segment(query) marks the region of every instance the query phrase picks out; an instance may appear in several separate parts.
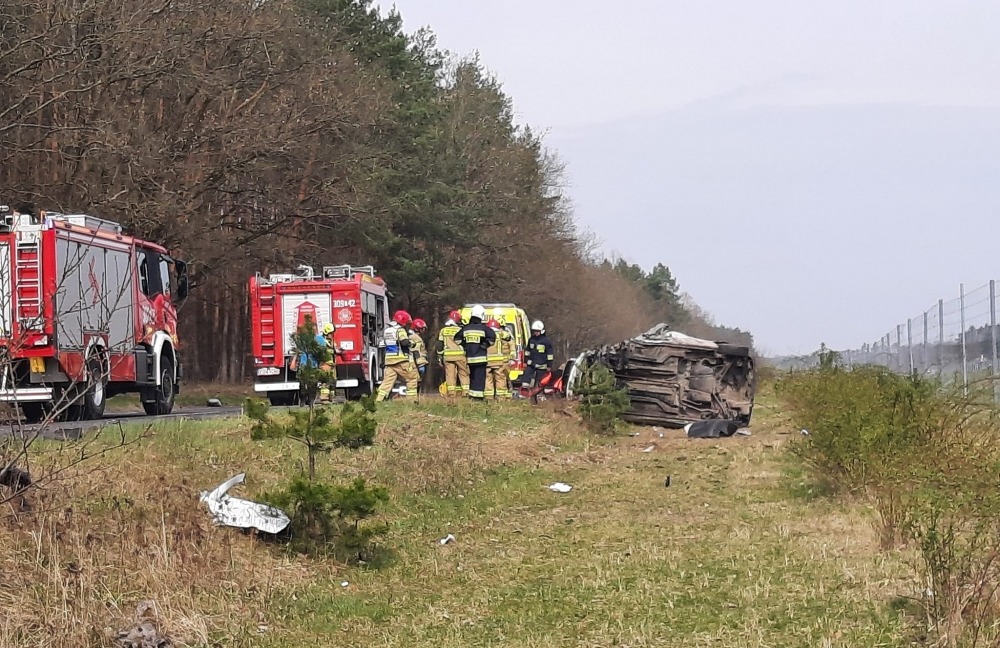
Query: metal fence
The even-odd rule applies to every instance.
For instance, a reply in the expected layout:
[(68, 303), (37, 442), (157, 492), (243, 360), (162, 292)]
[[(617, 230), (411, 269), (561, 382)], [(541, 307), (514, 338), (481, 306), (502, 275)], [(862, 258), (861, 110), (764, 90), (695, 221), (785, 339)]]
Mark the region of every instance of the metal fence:
[(850, 366), (862, 364), (880, 365), (902, 373), (936, 375), (947, 383), (960, 383), (967, 390), (971, 381), (1000, 374), (998, 363), (997, 301), (996, 282), (992, 280), (988, 283), (968, 292), (962, 284), (957, 298), (938, 301), (936, 305), (898, 324), (879, 339), (860, 348), (840, 352), (841, 361)]

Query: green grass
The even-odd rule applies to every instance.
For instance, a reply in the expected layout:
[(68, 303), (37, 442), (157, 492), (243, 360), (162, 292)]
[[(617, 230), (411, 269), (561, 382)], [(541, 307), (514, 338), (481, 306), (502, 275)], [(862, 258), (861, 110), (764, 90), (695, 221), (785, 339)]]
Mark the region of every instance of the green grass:
[[(247, 559), (243, 568), (192, 587), (185, 614), (206, 618), (211, 638), (223, 645), (289, 648), (307, 645), (430, 647), (464, 646), (905, 646), (911, 631), (894, 597), (913, 593), (901, 557), (879, 553), (869, 511), (817, 495), (785, 448), (789, 440), (771, 403), (763, 402), (752, 438), (685, 440), (682, 432), (635, 428), (640, 436), (597, 439), (586, 434), (561, 404), (537, 409), (522, 403), (486, 406), (429, 399), (421, 405), (391, 402), (379, 409), (380, 430), (375, 449), (325, 455), (319, 469), (321, 476), (344, 481), (360, 473), (391, 489), (392, 499), (382, 518), (389, 524), (384, 566), (345, 568), (287, 554), (229, 530), (209, 528), (201, 543), (225, 543)], [(288, 441), (251, 442), (246, 421), (159, 424), (140, 452), (126, 452), (129, 467), (156, 466), (160, 475), (173, 475), (195, 511), (197, 490), (210, 488), (241, 469), (249, 473), (243, 496), (258, 494), (300, 467), (305, 452)], [(574, 485), (569, 494), (551, 493), (546, 486), (556, 480)], [(214, 593), (222, 580), (231, 581), (225, 596)], [(437, 541), (451, 532), (457, 539), (444, 547)]]

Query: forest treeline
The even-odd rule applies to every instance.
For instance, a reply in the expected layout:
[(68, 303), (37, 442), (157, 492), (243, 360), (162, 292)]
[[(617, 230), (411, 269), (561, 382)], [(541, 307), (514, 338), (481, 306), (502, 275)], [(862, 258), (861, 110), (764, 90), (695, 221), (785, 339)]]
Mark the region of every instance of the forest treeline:
[(5, 0), (0, 7), (0, 200), (31, 202), (39, 208), (91, 213), (123, 223), (129, 231), (163, 244), (190, 262), (198, 285), (183, 308), (181, 330), (189, 379), (242, 380), (250, 367), (246, 281), (255, 272), (289, 271), (299, 264), (373, 264), (388, 283), (395, 303), (428, 320), (434, 332), (450, 307), (474, 300), (515, 301), (544, 322), (565, 353), (629, 337), (662, 320), (693, 334), (750, 343), (747, 333), (715, 327), (679, 300), (678, 286), (665, 265), (648, 272), (626, 262), (594, 258), (592, 241), (576, 227), (561, 188), (561, 164), (531, 128), (515, 124), (511, 100), (476, 58), (453, 60), (440, 51), (431, 32), (404, 33), (399, 15), (382, 16), (367, 0)]

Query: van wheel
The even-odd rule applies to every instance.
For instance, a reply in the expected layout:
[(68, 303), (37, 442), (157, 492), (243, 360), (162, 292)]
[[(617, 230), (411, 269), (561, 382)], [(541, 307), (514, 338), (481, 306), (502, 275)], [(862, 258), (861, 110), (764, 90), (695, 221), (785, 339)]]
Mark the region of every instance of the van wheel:
[(92, 357), (88, 362), (87, 368), (88, 374), (88, 382), (82, 400), (82, 420), (97, 420), (102, 419), (106, 408), (107, 383), (107, 377), (104, 373), (103, 365), (97, 357)]
[(175, 398), (174, 381), (174, 369), (172, 360), (168, 357), (163, 356), (160, 363), (160, 385), (152, 388), (152, 398), (148, 403), (144, 396), (142, 404), (146, 414), (152, 416), (169, 414), (172, 410)]

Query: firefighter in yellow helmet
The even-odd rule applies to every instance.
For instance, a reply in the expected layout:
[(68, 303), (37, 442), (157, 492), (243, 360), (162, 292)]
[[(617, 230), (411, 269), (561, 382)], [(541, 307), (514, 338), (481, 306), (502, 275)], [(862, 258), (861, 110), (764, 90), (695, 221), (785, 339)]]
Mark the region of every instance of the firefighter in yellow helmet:
[(407, 395), (412, 394), (417, 397), (418, 374), (412, 361), (411, 344), (408, 328), (412, 321), (411, 316), (405, 311), (399, 310), (394, 313), (392, 320), (383, 333), (383, 347), (385, 351), (385, 374), (382, 382), (379, 387), (376, 401), (384, 401), (392, 391), (397, 379), (406, 381)]
[(461, 312), (454, 310), (449, 313), (449, 317), (439, 335), (436, 350), (436, 354), (439, 362), (444, 368), (445, 378), (446, 396), (452, 397), (460, 395), (468, 390), (469, 382), (469, 369), (463, 348), (455, 339), (455, 335), (462, 329)]
[[(330, 358), (328, 362), (324, 362), (320, 365), (320, 369), (325, 372), (329, 372), (333, 373), (333, 380), (336, 380), (335, 374), (336, 368), (336, 355), (340, 353), (334, 340), (335, 330), (335, 325), (331, 322), (326, 322), (320, 328), (320, 332), (316, 337), (316, 342), (330, 350)], [(325, 381), (319, 384), (319, 389), (318, 402), (332, 402), (332, 391), (328, 382)]]
[(513, 342), (511, 334), (495, 319), (491, 319), (485, 324), (496, 333), (495, 341), (489, 348), (487, 352), (487, 363), (486, 398), (505, 399), (511, 397), (508, 374), (513, 351)]

